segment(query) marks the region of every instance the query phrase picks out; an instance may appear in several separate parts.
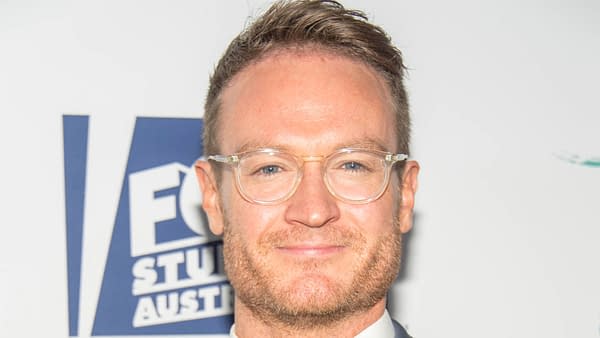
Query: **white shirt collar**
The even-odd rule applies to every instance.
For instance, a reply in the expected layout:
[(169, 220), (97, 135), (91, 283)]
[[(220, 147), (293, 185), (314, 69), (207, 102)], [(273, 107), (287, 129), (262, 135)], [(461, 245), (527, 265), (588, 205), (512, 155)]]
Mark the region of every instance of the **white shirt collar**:
[[(385, 310), (382, 316), (375, 322), (366, 328), (358, 334), (355, 338), (373, 338), (390, 337), (394, 337), (395, 332), (392, 320), (387, 310)], [(235, 323), (231, 327), (229, 334), (230, 338), (238, 338), (235, 333)]]
[(382, 316), (375, 322), (366, 328), (358, 334), (355, 338), (371, 338), (390, 337), (394, 337), (395, 332), (393, 323), (391, 318), (387, 310), (385, 310)]
[(238, 338), (236, 334), (235, 333), (235, 324), (236, 323), (232, 324), (231, 329), (230, 327), (229, 337), (232, 338)]

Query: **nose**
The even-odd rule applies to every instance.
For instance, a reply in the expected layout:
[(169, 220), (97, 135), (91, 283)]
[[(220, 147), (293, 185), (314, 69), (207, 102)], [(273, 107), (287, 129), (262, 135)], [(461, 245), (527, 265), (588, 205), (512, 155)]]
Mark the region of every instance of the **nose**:
[(305, 162), (303, 169), (303, 176), (295, 193), (290, 199), (285, 215), (286, 221), (292, 224), (298, 224), (314, 228), (321, 227), (338, 219), (340, 215), (337, 200), (330, 193), (327, 188), (323, 179), (322, 169), (320, 163), (316, 162)]

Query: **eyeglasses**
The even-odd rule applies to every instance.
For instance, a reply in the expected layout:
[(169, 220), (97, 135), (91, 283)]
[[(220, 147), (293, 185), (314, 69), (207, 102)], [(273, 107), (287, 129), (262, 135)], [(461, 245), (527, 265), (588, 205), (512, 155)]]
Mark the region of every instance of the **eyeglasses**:
[(394, 154), (382, 151), (353, 148), (342, 148), (327, 156), (297, 156), (280, 150), (268, 148), (262, 148), (256, 150), (229, 155), (214, 155), (208, 156), (209, 160), (227, 164), (233, 167), (236, 180), (236, 186), (242, 197), (248, 201), (261, 205), (272, 205), (283, 202), (292, 196), (300, 184), (303, 174), (303, 166), (305, 162), (322, 162), (323, 179), (328, 190), (333, 196), (342, 201), (353, 204), (362, 204), (377, 200), (383, 193), (388, 186), (391, 169), (395, 163), (406, 160), (409, 156), (405, 154)]

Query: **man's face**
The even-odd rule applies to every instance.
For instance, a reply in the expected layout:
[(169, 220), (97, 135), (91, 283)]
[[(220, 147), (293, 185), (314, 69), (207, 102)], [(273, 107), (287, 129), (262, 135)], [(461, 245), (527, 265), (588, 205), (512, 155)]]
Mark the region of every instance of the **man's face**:
[[(404, 174), (411, 186), (403, 189), (397, 174), (392, 174), (388, 188), (378, 200), (364, 204), (349, 204), (333, 198), (324, 184), (321, 162), (306, 162), (303, 167), (303, 177), (298, 189), (290, 199), (275, 205), (258, 205), (243, 199), (236, 189), (232, 170), (225, 165), (218, 189), (211, 193), (204, 183), (205, 207), (213, 232), (224, 233), (226, 271), (239, 301), (256, 315), (293, 324), (301, 320), (311, 319), (306, 325), (314, 325), (384, 304), (386, 292), (398, 272), (401, 252), (401, 233), (409, 231), (417, 166), (409, 163)], [(372, 68), (347, 58), (323, 52), (298, 52), (280, 51), (248, 67), (238, 74), (223, 92), (218, 134), (221, 151), (225, 155), (262, 147), (278, 148), (300, 156), (329, 154), (343, 147), (352, 147), (396, 151), (395, 120), (387, 85)]]

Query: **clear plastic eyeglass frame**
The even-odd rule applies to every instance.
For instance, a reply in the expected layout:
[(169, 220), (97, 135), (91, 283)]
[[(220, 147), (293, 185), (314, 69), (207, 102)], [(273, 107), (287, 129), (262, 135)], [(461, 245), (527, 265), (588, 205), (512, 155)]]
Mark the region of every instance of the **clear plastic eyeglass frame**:
[[(400, 153), (396, 154), (388, 152), (370, 149), (352, 148), (342, 148), (326, 156), (297, 156), (281, 150), (270, 148), (259, 148), (259, 149), (228, 155), (210, 155), (206, 159), (230, 165), (234, 171), (236, 187), (242, 197), (249, 202), (261, 205), (273, 205), (281, 203), (293, 196), (302, 180), (304, 163), (309, 162), (322, 162), (322, 169), (323, 179), (330, 194), (339, 200), (351, 204), (365, 204), (371, 202), (380, 198), (387, 188), (390, 178), (390, 173), (393, 166), (398, 162), (404, 161), (408, 159), (408, 155)], [(289, 159), (293, 159), (295, 166), (291, 168), (295, 173), (295, 178), (293, 178), (293, 184), (289, 185), (288, 191), (272, 199), (261, 198), (257, 198), (248, 193), (244, 186), (242, 176), (241, 164), (245, 159), (262, 154)], [(383, 165), (381, 169), (383, 170), (379, 188), (373, 188), (373, 192), (366, 196), (359, 198), (350, 198), (336, 191), (335, 185), (331, 181), (329, 177), (330, 168), (329, 164), (335, 159), (342, 156), (357, 153), (377, 157)], [(353, 161), (343, 163), (344, 165), (348, 163), (354, 164)], [(272, 166), (269, 161), (265, 166)]]

